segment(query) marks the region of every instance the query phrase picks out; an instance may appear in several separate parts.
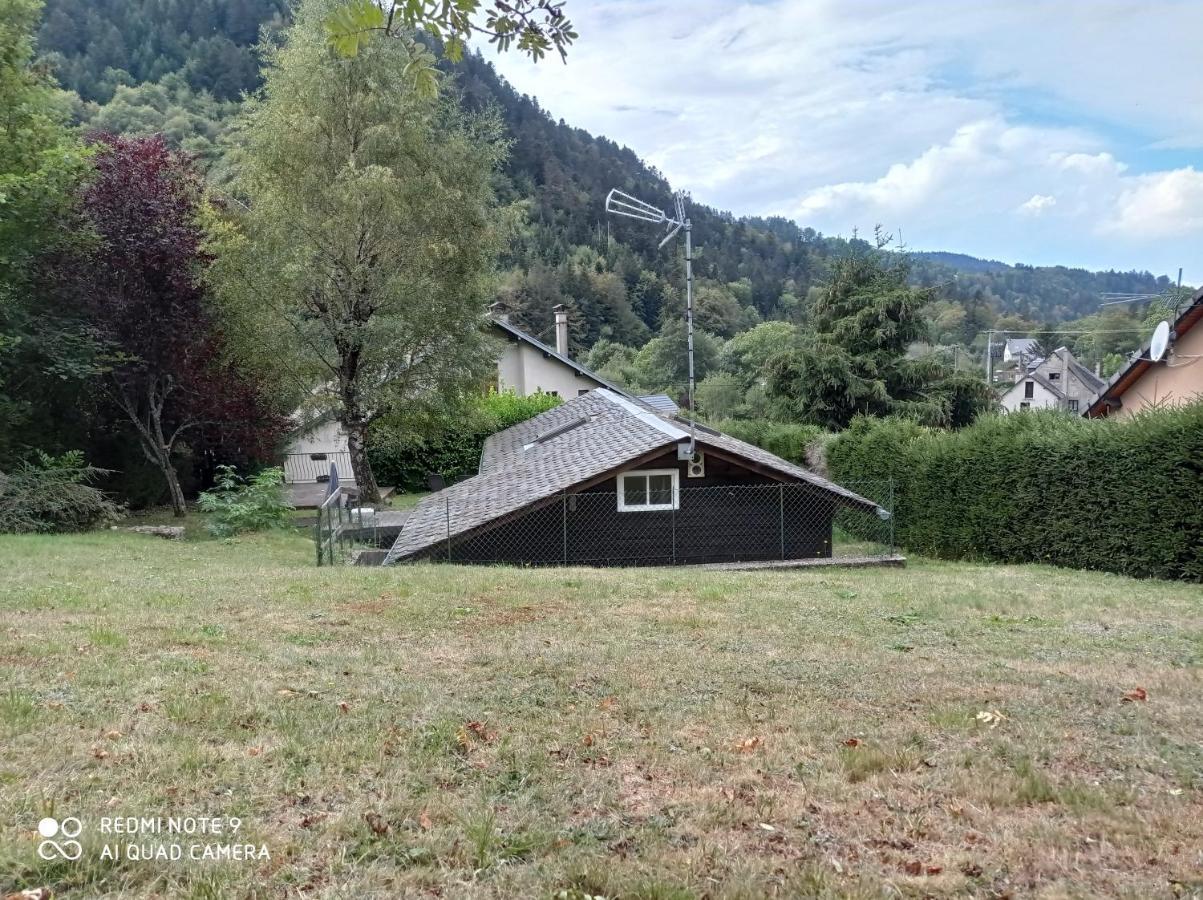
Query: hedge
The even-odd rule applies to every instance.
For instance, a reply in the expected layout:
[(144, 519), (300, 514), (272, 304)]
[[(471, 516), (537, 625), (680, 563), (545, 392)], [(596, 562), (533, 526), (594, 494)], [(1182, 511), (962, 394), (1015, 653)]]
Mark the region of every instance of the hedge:
[(1177, 409), (1147, 412), (1125, 420), (1088, 420), (1053, 411), (986, 417), (956, 433), (927, 428), (906, 421), (858, 419), (829, 445), (826, 460), (835, 481), (893, 477), (895, 484), (895, 535), (900, 544), (915, 552), (941, 557), (1043, 563), (1110, 571), (1128, 575), (1203, 581), (1203, 403)]
[(428, 476), (432, 473), (440, 474), (448, 484), (477, 474), (484, 442), (490, 435), (537, 415), (559, 404), (559, 398), (549, 394), (538, 393), (523, 397), (511, 392), (499, 393), (491, 392), (437, 423), (424, 435), (382, 432), (373, 434), (368, 450), (369, 461), (378, 484), (391, 485), (408, 492), (428, 491)]

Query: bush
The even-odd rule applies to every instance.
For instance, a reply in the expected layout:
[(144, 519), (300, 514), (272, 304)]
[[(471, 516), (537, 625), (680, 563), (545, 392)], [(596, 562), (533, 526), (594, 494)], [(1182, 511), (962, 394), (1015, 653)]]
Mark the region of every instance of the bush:
[(12, 473), (0, 473), (0, 533), (53, 533), (86, 531), (118, 519), (122, 511), (105, 493), (89, 484), (107, 472), (86, 464), (81, 451), (71, 451), (56, 457), (38, 451), (34, 461), (23, 463)]
[(734, 437), (769, 451), (782, 458), (801, 466), (807, 466), (807, 447), (826, 433), (821, 427), (807, 424), (779, 423), (756, 420), (737, 420), (733, 419), (717, 423), (716, 428)]
[(1088, 420), (1053, 411), (988, 417), (958, 432), (947, 432), (897, 420), (858, 419), (828, 447), (828, 464), (835, 481), (893, 477), (895, 485), (895, 533), (899, 543), (914, 551), (947, 558), (981, 558), (1017, 562), (1040, 562), (1140, 576), (1203, 581), (1203, 403), (1183, 408), (1150, 412), (1125, 420)]
[(557, 406), (562, 401), (554, 395), (538, 393), (522, 397), (511, 391), (502, 393), (491, 392), (471, 402), (467, 407), (433, 424), (425, 436), (382, 429), (374, 432), (369, 450), (369, 460), (379, 484), (390, 484), (409, 493), (428, 490), (427, 477), (430, 473), (440, 474), (448, 484), (477, 474), (484, 442), (491, 435)]
[(290, 523), (293, 506), (286, 498), (283, 480), (283, 470), (278, 467), (264, 469), (248, 479), (241, 478), (232, 466), (222, 465), (217, 467), (214, 488), (201, 494), (198, 502), (201, 510), (213, 516), (207, 527), (215, 535), (225, 537), (244, 532), (284, 527)]

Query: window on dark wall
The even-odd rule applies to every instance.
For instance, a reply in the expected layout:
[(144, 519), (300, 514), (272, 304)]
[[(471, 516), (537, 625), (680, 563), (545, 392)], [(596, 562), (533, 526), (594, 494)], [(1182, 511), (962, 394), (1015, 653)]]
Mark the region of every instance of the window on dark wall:
[(1047, 374), (1050, 381), (1055, 381), (1060, 380), (1060, 372), (1051, 372)]
[(618, 478), (618, 511), (645, 511), (670, 510), (678, 508), (678, 470), (644, 470), (621, 474)]
[(1026, 402), (1021, 402), (1020, 406), (1020, 410), (1028, 410), (1031, 408), (1031, 404)]
[(1024, 387), (1024, 397), (1030, 399), (1034, 397), (1034, 382), (1030, 381), (1026, 381)]

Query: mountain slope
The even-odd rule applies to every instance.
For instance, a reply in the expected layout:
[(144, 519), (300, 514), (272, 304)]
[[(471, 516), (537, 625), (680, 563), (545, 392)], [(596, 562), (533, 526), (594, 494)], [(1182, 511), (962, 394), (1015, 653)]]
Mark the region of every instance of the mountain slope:
[[(513, 137), (512, 152), (497, 190), (502, 200), (523, 205), (527, 222), (502, 264), (512, 272), (503, 295), (536, 333), (550, 327), (550, 306), (563, 301), (571, 306), (582, 346), (604, 337), (639, 345), (659, 327), (663, 310), (680, 306), (681, 258), (679, 247), (657, 248), (659, 229), (629, 220), (608, 220), (602, 207), (606, 193), (616, 187), (656, 203), (669, 204), (671, 188), (663, 176), (626, 147), (551, 118), (532, 99), (519, 95), (481, 56), (471, 56), (452, 68), (466, 107), (499, 109)], [(165, 89), (122, 89), (111, 104), (85, 108), (84, 120), (120, 130), (163, 130), (210, 161), (215, 158), (220, 123), (205, 117), (230, 115), (227, 100), (259, 83), (253, 44), (260, 25), (279, 26), (288, 12), (285, 0), (48, 0), (39, 37), (41, 50), (65, 84), (89, 100), (106, 103), (119, 86), (175, 78)], [(796, 318), (804, 313), (807, 294), (822, 278), (828, 258), (849, 251), (850, 241), (827, 237), (782, 218), (738, 217), (699, 203), (691, 203), (702, 324), (725, 336), (767, 318)], [(1100, 291), (1160, 291), (1170, 283), (1145, 273), (1094, 273), (1060, 267), (1013, 266), (954, 253), (913, 253), (915, 281), (938, 286), (943, 297), (977, 313), (983, 325), (998, 314), (1051, 323), (1097, 312)]]

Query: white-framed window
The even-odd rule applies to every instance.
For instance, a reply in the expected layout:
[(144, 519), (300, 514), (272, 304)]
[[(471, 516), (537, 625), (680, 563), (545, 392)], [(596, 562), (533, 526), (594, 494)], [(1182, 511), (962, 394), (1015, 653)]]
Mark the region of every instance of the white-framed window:
[(640, 511), (661, 511), (678, 509), (679, 503), (679, 474), (677, 469), (650, 469), (633, 471), (621, 474), (617, 477), (617, 508), (619, 512)]

